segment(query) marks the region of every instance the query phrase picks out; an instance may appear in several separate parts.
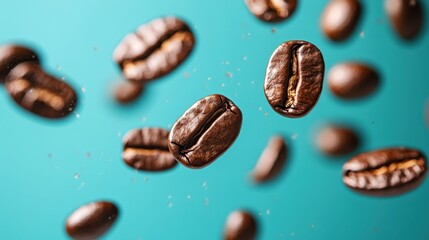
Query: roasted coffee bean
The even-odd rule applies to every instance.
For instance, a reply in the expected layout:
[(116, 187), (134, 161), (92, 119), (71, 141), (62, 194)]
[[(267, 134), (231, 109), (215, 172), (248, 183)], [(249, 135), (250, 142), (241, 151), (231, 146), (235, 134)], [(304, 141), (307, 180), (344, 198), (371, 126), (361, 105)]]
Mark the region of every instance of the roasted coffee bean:
[(314, 106), (317, 102), (322, 90), (325, 66), (323, 56), (317, 47), (310, 43), (305, 41), (289, 41), (280, 45), (274, 52), (270, 58), (266, 72), (264, 87), (266, 98), (273, 109), (280, 114), (287, 117), (295, 118), (305, 116)]
[(137, 82), (146, 82), (160, 77), (172, 71), (187, 58), (193, 48), (195, 41), (193, 34), (187, 24), (175, 17), (158, 18), (140, 27), (137, 31), (126, 36), (114, 51), (113, 57), (120, 66), (122, 70), (123, 75), (129, 80)]
[(124, 81), (115, 86), (114, 93), (114, 97), (117, 102), (122, 104), (126, 104), (134, 102), (142, 93), (144, 89), (144, 85), (143, 84), (126, 81)]
[(323, 153), (327, 155), (336, 156), (340, 156), (348, 154), (354, 151), (359, 145), (359, 137), (356, 132), (352, 129), (346, 126), (337, 124), (333, 124), (324, 127), (318, 134), (316, 140), (316, 144), (319, 150)]
[(408, 40), (412, 39), (418, 35), (421, 31), (424, 21), (424, 16), (423, 9), (422, 5), (419, 0), (385, 0), (385, 8), (388, 15), (391, 23), (394, 29), (398, 35), (404, 39)]
[(33, 61), (38, 62), (38, 57), (36, 53), (32, 50), (26, 47), (19, 45), (5, 45), (0, 47), (0, 82), (4, 82), (7, 75), (15, 66), (21, 63), (28, 61)]
[(268, 22), (278, 22), (286, 19), (290, 17), (294, 12), (296, 8), (298, 0), (245, 0), (245, 3), (251, 13), (261, 20)]
[(352, 62), (347, 62), (334, 66), (330, 71), (328, 77), (328, 84), (333, 94), (339, 97), (346, 99), (355, 99), (367, 96), (374, 92), (379, 85), (379, 76), (375, 69), (368, 65), (362, 63)]
[(66, 222), (66, 230), (69, 236), (77, 240), (86, 240), (95, 239), (99, 237), (105, 233), (114, 223), (119, 213), (117, 208), (114, 203), (103, 201), (95, 202), (82, 206), (73, 212), (68, 218)]
[(184, 165), (190, 168), (201, 168), (210, 164), (225, 152), (233, 143), (239, 134), (242, 122), (242, 114), (239, 108), (230, 100), (223, 95), (214, 94), (200, 100), (190, 107), (176, 122), (171, 129), (169, 137), (169, 147), (170, 151), (177, 160)]
[(252, 177), (255, 182), (264, 182), (272, 179), (276, 177), (282, 170), (285, 164), (287, 155), (287, 148), (283, 137), (279, 136), (273, 136), (270, 140), (267, 146), (262, 153), (255, 168), (252, 173)]
[(256, 220), (252, 214), (246, 211), (241, 210), (237, 211), (231, 213), (228, 217), (225, 227), (224, 234), (224, 240), (252, 240), (256, 238), (258, 226)]
[(414, 188), (420, 184), (423, 179), (427, 169), (425, 156), (419, 150), (403, 148), (390, 148), (360, 154), (354, 157), (344, 164), (343, 169), (343, 182), (349, 187), (360, 192), (372, 195), (388, 195), (401, 194)]
[(68, 85), (64, 82), (54, 77), (49, 75), (42, 70), (37, 62), (24, 62), (13, 68), (6, 78), (5, 86), (8, 92), (15, 102), (16, 102), (25, 109), (46, 118), (59, 118), (64, 117), (73, 111), (76, 104), (77, 98), (75, 91)]
[(135, 169), (149, 171), (161, 171), (176, 167), (177, 162), (170, 153), (168, 147), (168, 131), (160, 128), (144, 128), (142, 129), (134, 129), (130, 131), (124, 136), (123, 141), (124, 150), (122, 156), (126, 164)]
[(352, 33), (356, 26), (360, 17), (361, 11), (361, 5), (359, 0), (332, 0), (325, 9), (323, 14), (321, 18), (321, 27), (325, 35), (332, 40), (337, 41), (341, 41), (346, 39)]

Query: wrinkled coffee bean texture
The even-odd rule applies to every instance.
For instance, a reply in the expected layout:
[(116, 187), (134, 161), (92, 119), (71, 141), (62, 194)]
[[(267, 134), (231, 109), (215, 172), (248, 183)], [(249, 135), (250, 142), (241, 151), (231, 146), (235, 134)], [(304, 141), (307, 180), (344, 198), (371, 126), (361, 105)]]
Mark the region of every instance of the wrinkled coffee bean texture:
[(242, 120), (242, 114), (239, 108), (230, 100), (223, 95), (213, 94), (198, 101), (187, 110), (176, 122), (171, 129), (169, 137), (169, 147), (170, 151), (177, 160), (185, 166), (191, 168), (201, 168), (210, 164), (225, 152), (233, 143), (238, 136), (241, 128)]
[(279, 22), (284, 20), (290, 17), (294, 12), (297, 6), (298, 0), (245, 0), (245, 3), (251, 13), (261, 20), (268, 22)]
[(321, 18), (321, 27), (325, 35), (332, 40), (336, 41), (340, 41), (344, 40), (349, 37), (356, 27), (360, 17), (361, 13), (361, 5), (359, 0), (333, 0), (328, 3), (325, 9)]
[(404, 148), (391, 148), (387, 149), (377, 150), (360, 154), (354, 157), (344, 164), (343, 169), (343, 182), (349, 187), (363, 193), (372, 194), (370, 193), (383, 195), (400, 194), (410, 190), (417, 186), (423, 178), (427, 169), (425, 156), (419, 150)]
[(135, 33), (128, 34), (117, 47), (114, 52), (113, 57), (122, 70), (123, 76), (129, 80), (141, 83), (156, 79), (169, 73), (179, 66), (190, 54), (195, 44), (195, 39), (193, 34), (187, 24), (183, 21), (175, 17), (167, 17), (163, 18), (159, 18), (139, 27)]
[(252, 178), (254, 182), (260, 183), (268, 181), (273, 179), (279, 175), (283, 169), (286, 162), (287, 152), (287, 147), (285, 142), (282, 136), (275, 136), (270, 139), (268, 144), (262, 153), (252, 173)]
[(168, 137), (169, 133), (167, 130), (159, 128), (144, 128), (140, 129), (133, 129), (126, 134), (123, 139), (123, 145), (124, 147), (122, 157), (127, 165), (138, 170), (153, 171), (162, 171), (170, 169), (176, 166), (177, 162), (170, 153), (168, 147)]
[(14, 67), (6, 77), (5, 86), (8, 92), (16, 103), (18, 103), (21, 107), (40, 116), (48, 118), (61, 118), (66, 116), (74, 110), (77, 102), (77, 96), (74, 90), (66, 83), (46, 73), (42, 70), (37, 62), (25, 62)]
[(418, 36), (421, 31), (423, 27), (424, 21), (424, 14), (422, 5), (420, 0), (385, 0), (385, 8), (390, 20), (390, 22), (393, 28), (400, 37), (406, 40), (411, 40)]
[(305, 41), (289, 41), (280, 45), (274, 52), (270, 58), (266, 72), (264, 85), (265, 95), (272, 108), (278, 113), (284, 116), (292, 118), (304, 117), (314, 107), (318, 100), (322, 90), (325, 66), (322, 54), (317, 47), (310, 43)]
[(82, 206), (73, 212), (67, 219), (65, 228), (69, 236), (77, 240), (89, 240), (96, 239), (106, 233), (109, 229), (114, 223), (117, 218), (119, 213), (118, 209), (114, 203), (105, 201), (98, 201), (100, 202), (95, 202)]
[(225, 227), (223, 240), (252, 240), (256, 239), (257, 234), (258, 230), (258, 225), (256, 220), (254, 216), (250, 212), (242, 210), (237, 211), (233, 212), (228, 216)]

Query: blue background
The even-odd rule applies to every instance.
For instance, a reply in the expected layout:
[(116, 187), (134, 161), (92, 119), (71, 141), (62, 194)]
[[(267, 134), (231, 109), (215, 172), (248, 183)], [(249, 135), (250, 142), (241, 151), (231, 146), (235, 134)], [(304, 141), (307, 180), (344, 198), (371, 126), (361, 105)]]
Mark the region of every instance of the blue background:
[[(4, 88), (0, 88), (0, 190), (0, 239), (67, 239), (64, 229), (65, 218), (75, 209), (88, 202), (105, 199), (116, 202), (120, 208), (120, 217), (105, 239), (221, 239), (226, 216), (233, 210), (245, 208), (254, 212), (260, 224), (259, 239), (428, 239), (429, 235), (429, 182), (425, 181), (417, 190), (396, 197), (378, 198), (361, 195), (347, 189), (341, 181), (341, 165), (351, 156), (335, 159), (325, 157), (314, 148), (313, 135), (319, 127), (328, 122), (347, 123), (357, 128), (363, 137), (363, 144), (357, 152), (391, 146), (412, 146), (429, 154), (429, 131), (425, 125), (424, 111), (429, 95), (428, 62), (429, 46), (427, 26), (419, 39), (410, 43), (401, 41), (391, 29), (381, 1), (363, 0), (364, 12), (355, 32), (346, 43), (334, 43), (325, 38), (319, 27), (319, 19), (327, 0), (301, 0), (293, 17), (279, 24), (264, 24), (249, 13), (243, 1), (173, 0), (73, 0), (15, 0), (4, 1), (0, 10), (0, 43), (28, 43), (39, 51), (46, 69), (74, 86), (80, 97), (79, 107), (68, 119), (58, 121), (46, 120), (26, 112), (12, 102)], [(160, 173), (137, 172), (125, 165), (121, 159), (122, 137), (129, 129), (152, 126), (170, 128), (177, 118), (197, 100), (213, 93), (221, 93), (233, 100), (242, 110), (244, 118), (241, 134), (233, 146), (220, 158), (206, 169), (192, 170), (179, 166), (171, 171)], [(377, 93), (366, 99), (349, 102), (338, 99), (331, 94), (326, 83), (319, 102), (310, 114), (301, 119), (289, 119), (276, 114), (267, 103), (263, 91), (265, 68), (272, 52), (283, 41), (304, 38), (320, 48), (325, 58), (327, 71), (336, 63), (347, 60), (359, 60), (374, 64), (382, 75), (382, 85)], [(180, 16), (190, 24), (197, 38), (197, 45), (189, 59), (171, 74), (149, 85), (141, 98), (132, 106), (119, 106), (110, 98), (109, 89), (120, 77), (120, 72), (112, 59), (113, 50), (125, 35), (151, 19), (167, 15)], [(247, 178), (268, 140), (275, 133), (285, 134), (292, 154), (282, 176), (274, 183), (256, 186)], [(423, 1), (425, 10), (429, 12), (429, 1)]]

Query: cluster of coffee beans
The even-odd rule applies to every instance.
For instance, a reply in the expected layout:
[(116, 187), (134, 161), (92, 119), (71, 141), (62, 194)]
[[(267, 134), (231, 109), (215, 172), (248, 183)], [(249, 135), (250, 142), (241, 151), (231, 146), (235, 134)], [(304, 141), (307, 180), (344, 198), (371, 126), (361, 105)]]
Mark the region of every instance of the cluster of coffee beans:
[[(122, 158), (128, 166), (140, 171), (165, 171), (180, 164), (193, 169), (206, 167), (215, 161), (232, 145), (239, 135), (243, 117), (239, 107), (224, 95), (214, 94), (198, 100), (176, 121), (171, 130), (156, 128), (131, 129), (124, 137)], [(127, 35), (114, 51), (113, 57), (119, 66), (126, 81), (115, 92), (116, 99), (122, 103), (132, 102), (139, 96), (146, 84), (171, 72), (187, 59), (195, 44), (194, 35), (186, 23), (175, 16), (156, 19), (139, 27), (135, 32)], [(284, 41), (273, 53), (268, 62), (264, 84), (265, 96), (274, 111), (285, 117), (302, 118), (316, 105), (322, 91), (325, 69), (324, 59), (320, 50), (311, 43), (301, 40)], [(77, 102), (76, 93), (68, 84), (42, 71), (37, 53), (26, 47), (15, 45), (7, 45), (0, 49), (0, 77), (12, 99), (25, 109), (46, 118), (61, 118), (72, 112)], [(352, 189), (365, 194), (382, 195), (400, 194), (417, 186), (423, 180), (427, 168), (425, 155), (418, 150), (407, 148), (386, 148), (358, 154), (343, 165), (343, 182)], [(332, 93), (342, 99), (358, 99), (369, 95), (379, 87), (380, 77), (376, 70), (367, 64), (356, 62), (345, 62), (335, 66), (329, 71), (328, 84)], [(73, 239), (94, 239), (104, 234), (112, 225), (119, 214), (118, 208), (113, 202), (99, 201), (82, 206), (73, 212), (66, 221), (66, 231)], [(331, 0), (322, 15), (321, 27), (326, 36), (334, 41), (343, 41), (349, 37), (358, 23), (363, 8), (358, 0)], [(417, 36), (422, 26), (423, 13), (419, 0), (386, 0), (386, 11), (396, 32), (404, 39), (411, 39)], [(280, 174), (287, 160), (288, 148), (283, 136), (276, 135), (271, 138), (261, 155), (252, 173), (252, 180), (257, 183), (267, 182)], [(351, 153), (358, 147), (360, 140), (358, 134), (351, 128), (341, 125), (330, 125), (321, 130), (316, 139), (317, 147), (327, 155), (340, 156)], [(244, 0), (251, 13), (261, 20), (268, 22), (278, 22), (290, 18), (297, 6), (299, 0)], [(225, 240), (254, 239), (257, 233), (258, 225), (254, 216), (246, 210), (237, 210), (229, 215), (226, 222), (224, 236)]]

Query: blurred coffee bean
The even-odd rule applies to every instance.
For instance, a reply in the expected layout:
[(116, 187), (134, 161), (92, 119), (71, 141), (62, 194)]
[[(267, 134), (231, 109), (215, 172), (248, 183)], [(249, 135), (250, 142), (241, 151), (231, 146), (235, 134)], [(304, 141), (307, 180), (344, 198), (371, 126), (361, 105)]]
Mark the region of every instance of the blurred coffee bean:
[(341, 41), (347, 39), (354, 30), (359, 20), (361, 13), (361, 5), (359, 0), (331, 0), (326, 7), (321, 18), (321, 27), (325, 35), (332, 40), (337, 41)]
[(258, 229), (258, 225), (255, 218), (251, 213), (246, 211), (241, 210), (233, 212), (229, 215), (225, 227), (223, 240), (251, 240), (256, 239)]
[(385, 0), (385, 8), (390, 20), (391, 24), (398, 35), (404, 39), (410, 40), (416, 37), (421, 31), (422, 27), (424, 23), (424, 14), (422, 5), (419, 0)]
[(352, 128), (342, 125), (334, 124), (325, 126), (322, 130), (320, 130), (316, 137), (316, 145), (321, 152), (327, 155), (336, 156), (342, 156), (350, 153), (357, 149), (360, 143), (360, 139), (358, 135)]

